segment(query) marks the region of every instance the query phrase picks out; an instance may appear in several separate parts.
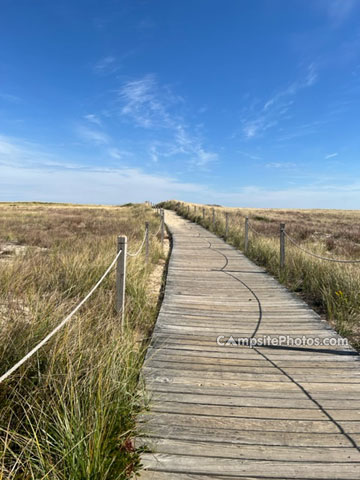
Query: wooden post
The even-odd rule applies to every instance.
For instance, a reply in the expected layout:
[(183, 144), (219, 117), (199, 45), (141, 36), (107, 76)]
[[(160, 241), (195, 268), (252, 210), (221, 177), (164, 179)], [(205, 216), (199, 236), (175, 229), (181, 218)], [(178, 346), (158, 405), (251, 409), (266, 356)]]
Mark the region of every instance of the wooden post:
[(214, 229), (215, 227), (215, 210), (213, 207), (212, 212), (212, 223)]
[(225, 240), (227, 240), (228, 234), (228, 217), (229, 215), (227, 211), (225, 214)]
[(188, 204), (187, 209), (187, 213), (189, 217), (190, 211), (190, 207)]
[(127, 249), (127, 236), (118, 236), (117, 248), (117, 252), (122, 251), (122, 252), (117, 261), (116, 276), (116, 308), (117, 312), (121, 314), (121, 324), (123, 324), (124, 318), (125, 293), (126, 279), (126, 271)]
[(203, 221), (205, 218), (205, 208), (202, 209)]
[(161, 242), (162, 250), (164, 247), (164, 239), (165, 221), (165, 216), (164, 209), (161, 209)]
[(248, 241), (249, 223), (249, 219), (247, 216), (245, 219), (245, 234), (244, 247), (244, 251), (245, 255), (247, 253), (248, 245)]
[(149, 261), (149, 222), (145, 222), (145, 251), (146, 263), (150, 262)]
[(197, 209), (196, 205), (194, 205), (194, 211), (196, 214)]
[(283, 269), (285, 266), (285, 223), (281, 223), (280, 226), (280, 269)]

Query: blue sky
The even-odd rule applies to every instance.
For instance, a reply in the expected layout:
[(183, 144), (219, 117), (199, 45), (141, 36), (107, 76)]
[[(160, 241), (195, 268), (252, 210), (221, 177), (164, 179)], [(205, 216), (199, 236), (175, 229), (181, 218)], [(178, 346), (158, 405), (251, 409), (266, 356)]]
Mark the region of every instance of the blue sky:
[(151, 200), (155, 202), (171, 198), (204, 203), (219, 203), (230, 206), (328, 208), (360, 208), (360, 1), (354, 0), (122, 0), (78, 0), (55, 2), (44, 0), (0, 0), (0, 201), (30, 200), (105, 203)]

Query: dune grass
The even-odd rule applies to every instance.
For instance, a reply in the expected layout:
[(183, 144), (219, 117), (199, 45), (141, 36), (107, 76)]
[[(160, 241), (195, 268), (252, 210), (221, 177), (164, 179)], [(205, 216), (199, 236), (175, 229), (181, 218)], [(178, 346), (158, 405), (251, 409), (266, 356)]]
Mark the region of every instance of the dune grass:
[[(164, 257), (158, 239), (151, 236), (149, 265), (145, 265), (144, 254), (128, 260), (125, 321), (123, 330), (114, 307), (115, 275), (113, 271), (65, 329), (60, 332), (31, 359), (0, 386), (0, 479), (50, 479), (54, 480), (127, 479), (138, 466), (138, 453), (134, 447), (135, 419), (142, 406), (139, 376), (148, 337), (156, 318), (157, 298), (148, 291), (149, 278), (155, 266)], [(116, 255), (116, 237), (120, 234), (127, 234), (129, 251), (135, 251), (143, 238), (145, 220), (150, 221), (150, 232), (156, 232), (160, 221), (151, 209), (143, 205), (120, 207), (107, 207), (30, 204), (0, 204), (0, 211), (0, 282), (0, 373), (6, 371), (59, 323), (86, 294), (101, 276)], [(7, 255), (7, 248), (14, 246), (27, 246), (17, 255)]]
[[(186, 218), (198, 223), (221, 237), (225, 237), (225, 216), (227, 212), (229, 229), (226, 241), (240, 250), (244, 250), (245, 217), (249, 217), (251, 224), (256, 232), (249, 230), (248, 257), (266, 269), (290, 289), (300, 295), (316, 310), (327, 318), (337, 331), (348, 339), (355, 348), (360, 349), (360, 264), (345, 264), (329, 262), (311, 257), (295, 247), (287, 240), (286, 245), (286, 264), (283, 270), (279, 270), (279, 222), (286, 223), (286, 230), (293, 239), (303, 247), (317, 254), (332, 258), (351, 259), (360, 259), (360, 211), (263, 209), (230, 208), (182, 203), (175, 201), (161, 203), (163, 207), (173, 209)], [(213, 208), (215, 212), (215, 225), (212, 220)]]

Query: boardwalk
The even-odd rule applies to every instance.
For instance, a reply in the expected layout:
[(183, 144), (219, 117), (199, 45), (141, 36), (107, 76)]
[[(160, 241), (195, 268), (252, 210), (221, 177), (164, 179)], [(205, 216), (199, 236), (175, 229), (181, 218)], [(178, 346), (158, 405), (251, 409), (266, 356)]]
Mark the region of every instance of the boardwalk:
[(263, 479), (360, 479), (360, 358), (351, 350), (341, 346), (276, 346), (251, 348), (217, 345), (217, 336), (227, 338), (275, 336), (280, 335), (323, 339), (339, 338), (311, 309), (243, 255), (201, 227), (167, 212), (167, 223), (173, 235), (174, 245), (169, 268), (165, 295), (143, 371), (151, 401), (150, 410), (142, 419), (143, 440), (153, 453), (143, 453), (142, 462), (145, 469), (139, 476), (143, 480)]

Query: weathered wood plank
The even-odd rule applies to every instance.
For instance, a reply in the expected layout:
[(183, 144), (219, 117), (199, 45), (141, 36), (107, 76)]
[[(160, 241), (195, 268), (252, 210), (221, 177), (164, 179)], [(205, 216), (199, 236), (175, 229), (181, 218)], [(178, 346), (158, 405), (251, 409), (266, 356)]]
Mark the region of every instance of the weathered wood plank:
[[(199, 427), (172, 425), (152, 424), (144, 426), (143, 433), (144, 437), (154, 439), (178, 439), (194, 441), (202, 441), (210, 443), (209, 450), (213, 441), (220, 442), (225, 446), (229, 444), (234, 444), (263, 446), (319, 447), (323, 448), (338, 447), (344, 447), (354, 449), (348, 439), (340, 433), (336, 434), (291, 432), (247, 431), (228, 429), (223, 429), (204, 427)], [(355, 434), (352, 436), (356, 439), (360, 435)], [(354, 455), (357, 451), (355, 448)]]
[(261, 472), (266, 473), (266, 478), (275, 478), (284, 477), (288, 479), (297, 479), (332, 480), (349, 479), (358, 480), (359, 470), (359, 464), (350, 462), (346, 463), (320, 463), (310, 462), (306, 463), (294, 462), (281, 462), (235, 459), (231, 459), (212, 456), (174, 455), (158, 453), (160, 454), (143, 454), (142, 461), (145, 469), (151, 469), (157, 471), (169, 472), (167, 478), (171, 478), (171, 472), (199, 474), (235, 475), (238, 479), (246, 475), (261, 478)]
[[(169, 266), (165, 295), (143, 370), (143, 377), (147, 391), (149, 412), (140, 416), (138, 425), (143, 437), (136, 442), (154, 451), (142, 455), (143, 470), (139, 477), (145, 480), (261, 479), (359, 480), (360, 473), (360, 357), (346, 345), (327, 346), (285, 345), (253, 348), (234, 346), (221, 346), (216, 343), (217, 336), (249, 337), (258, 326), (257, 337), (277, 338), (281, 335), (294, 339), (302, 336), (326, 341), (341, 339), (330, 326), (297, 297), (243, 255), (209, 232), (168, 212), (167, 221), (173, 236), (174, 244)], [(263, 314), (259, 323), (259, 300)]]
[[(218, 457), (234, 459), (255, 460), (284, 461), (316, 463), (345, 463), (349, 462), (360, 463), (360, 457), (355, 449), (340, 447), (329, 447), (325, 448), (317, 447), (264, 446), (265, 445), (251, 445), (235, 444), (219, 442), (211, 442), (211, 452), (214, 457)], [(191, 455), (200, 456), (209, 456), (209, 442), (194, 440), (182, 440), (163, 438), (158, 439), (154, 438), (150, 442), (144, 440), (138, 445), (147, 445), (151, 447), (154, 452), (181, 455), (185, 451), (191, 451)]]

